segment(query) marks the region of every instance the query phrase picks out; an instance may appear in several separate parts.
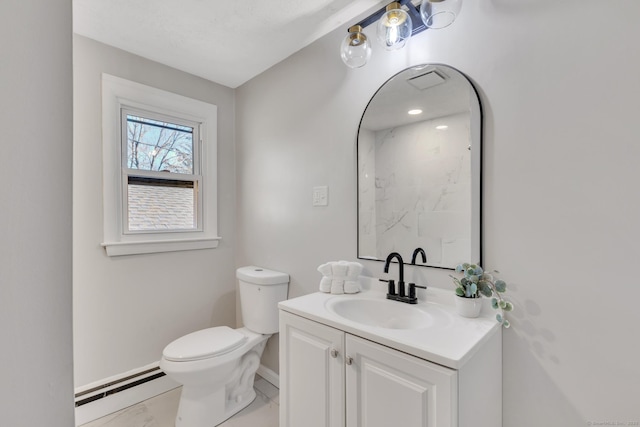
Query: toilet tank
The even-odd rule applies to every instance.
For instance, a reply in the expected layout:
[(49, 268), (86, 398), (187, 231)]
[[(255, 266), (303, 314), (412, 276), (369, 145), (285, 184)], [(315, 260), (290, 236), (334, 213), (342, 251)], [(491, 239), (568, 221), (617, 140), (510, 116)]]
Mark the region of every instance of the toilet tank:
[(240, 302), (243, 322), (245, 327), (260, 334), (273, 334), (278, 332), (279, 325), (278, 320), (278, 303), (287, 299), (289, 278), (288, 274), (253, 266), (238, 268), (236, 274), (239, 281)]

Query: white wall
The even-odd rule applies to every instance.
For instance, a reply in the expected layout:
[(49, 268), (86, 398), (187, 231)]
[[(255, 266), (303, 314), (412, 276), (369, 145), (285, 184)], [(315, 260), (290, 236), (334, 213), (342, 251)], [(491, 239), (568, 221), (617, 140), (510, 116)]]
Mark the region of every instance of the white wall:
[[(320, 277), (315, 267), (329, 260), (354, 259), (356, 248), (356, 179), (355, 138), (360, 115), (371, 95), (388, 77), (407, 66), (425, 62), (450, 64), (467, 74), (477, 84), (484, 110), (483, 213), (484, 259), (487, 267), (499, 269), (510, 284), (510, 296), (516, 305), (511, 329), (504, 332), (504, 427), (581, 426), (593, 423), (640, 421), (638, 394), (640, 371), (637, 364), (640, 285), (635, 278), (640, 228), (640, 197), (637, 190), (639, 150), (637, 124), (640, 113), (640, 57), (638, 51), (640, 3), (630, 0), (612, 2), (588, 1), (491, 0), (465, 3), (458, 21), (450, 29), (423, 32), (402, 51), (387, 53), (376, 47), (371, 62), (364, 69), (348, 70), (339, 59), (338, 47), (347, 27), (322, 39), (237, 89), (238, 239), (238, 264), (252, 263), (291, 273), (291, 297), (316, 291)], [(407, 276), (432, 286), (453, 288), (445, 272), (422, 268), (409, 271)], [(329, 207), (312, 207), (312, 186), (329, 185)], [(263, 361), (277, 370), (277, 349), (273, 345)], [(383, 276), (381, 263), (369, 261), (365, 273)]]
[(72, 369), (71, 266), (71, 226), (72, 100), (71, 0), (40, 1), (28, 0), (3, 0), (0, 4), (0, 117), (3, 159), (0, 169), (0, 284), (0, 346), (2, 350), (0, 369), (0, 423), (4, 426), (39, 426), (66, 427), (74, 425)]
[[(74, 161), (73, 288), (75, 385), (82, 386), (141, 367), (159, 360), (164, 346), (178, 337), (201, 328), (220, 325), (235, 326), (235, 278), (234, 261), (235, 225), (234, 93), (232, 89), (207, 81), (76, 35), (74, 39)], [(218, 228), (222, 241), (217, 249), (117, 257), (109, 258), (100, 244), (103, 240), (102, 205), (101, 76), (102, 72), (218, 105)]]

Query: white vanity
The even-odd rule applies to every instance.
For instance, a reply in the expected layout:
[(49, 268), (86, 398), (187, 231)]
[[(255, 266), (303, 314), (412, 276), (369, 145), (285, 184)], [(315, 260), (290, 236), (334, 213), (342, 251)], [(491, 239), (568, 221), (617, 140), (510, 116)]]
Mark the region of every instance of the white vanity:
[(419, 294), (419, 304), (412, 305), (385, 299), (385, 293), (375, 290), (349, 295), (333, 295), (320, 292), (280, 302), (280, 427), (500, 427), (502, 408), (502, 327), (496, 322), (490, 309), (478, 319), (462, 318), (455, 313), (453, 291), (429, 289)]

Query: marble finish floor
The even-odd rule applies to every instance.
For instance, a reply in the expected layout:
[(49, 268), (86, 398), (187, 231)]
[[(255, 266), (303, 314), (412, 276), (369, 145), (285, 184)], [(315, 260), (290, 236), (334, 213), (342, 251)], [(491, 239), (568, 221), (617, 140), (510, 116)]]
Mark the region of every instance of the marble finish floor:
[[(181, 388), (177, 388), (128, 408), (82, 425), (81, 427), (174, 427), (175, 420)], [(251, 404), (231, 418), (223, 423), (219, 427), (279, 427), (279, 390), (263, 378), (256, 376), (254, 386), (257, 396)]]

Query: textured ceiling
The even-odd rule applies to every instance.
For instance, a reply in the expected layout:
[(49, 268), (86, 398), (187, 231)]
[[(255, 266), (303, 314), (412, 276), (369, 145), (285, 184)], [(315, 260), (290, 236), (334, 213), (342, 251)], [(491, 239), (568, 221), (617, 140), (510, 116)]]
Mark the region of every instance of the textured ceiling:
[(384, 6), (385, 1), (375, 0), (274, 0), (251, 1), (217, 0), (73, 0), (74, 32), (84, 36), (230, 87), (235, 88), (336, 28), (350, 24), (364, 12)]

